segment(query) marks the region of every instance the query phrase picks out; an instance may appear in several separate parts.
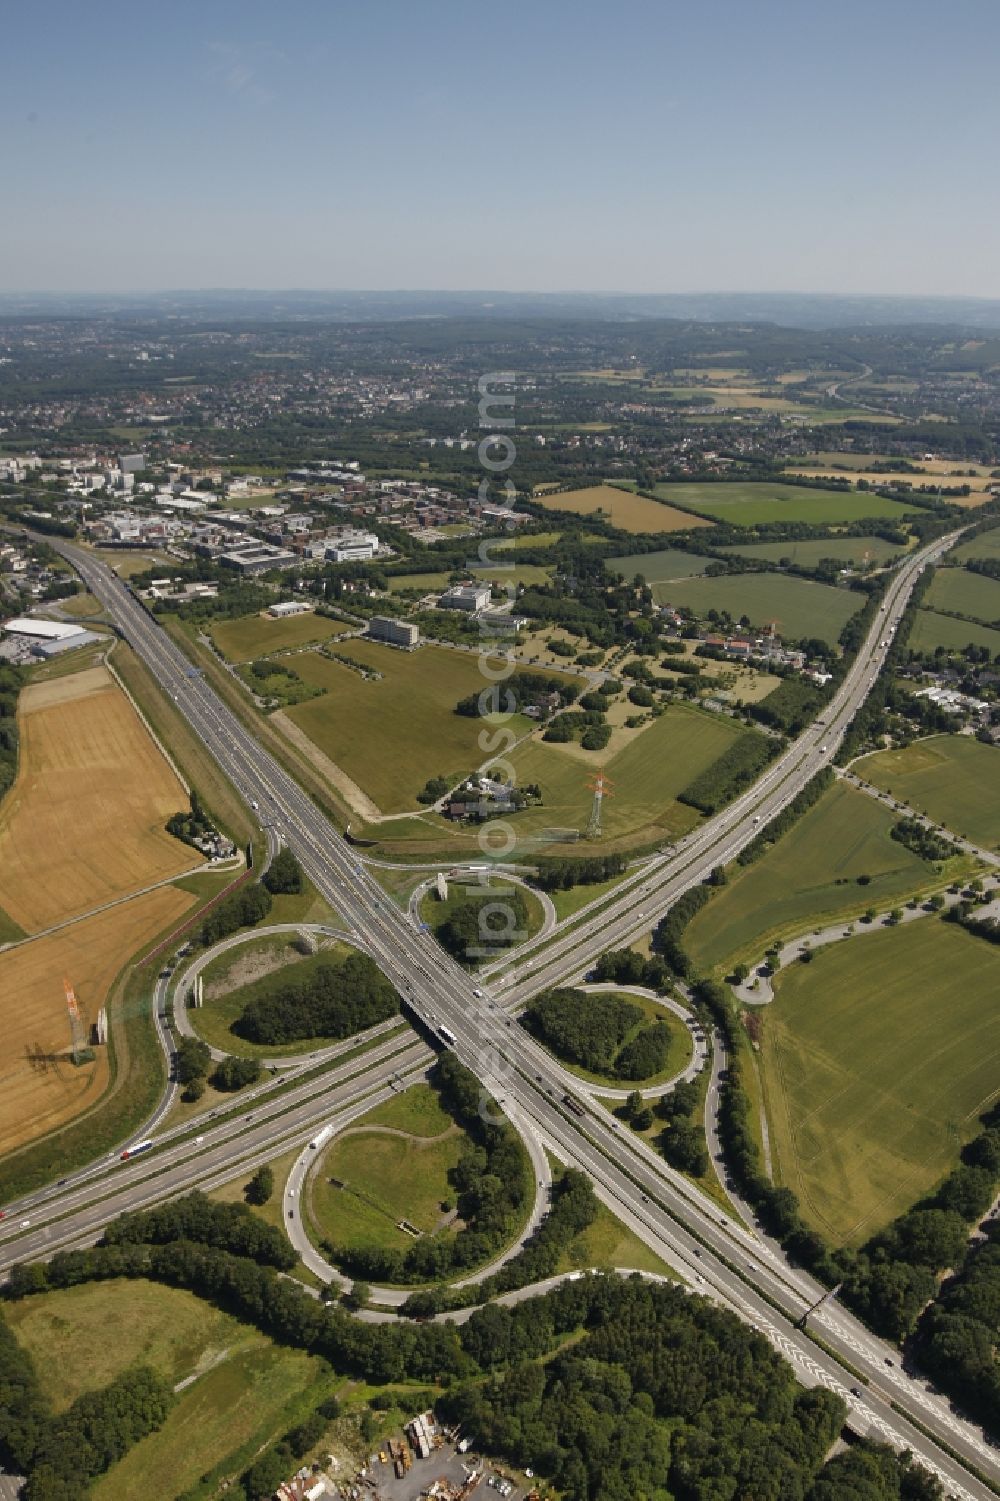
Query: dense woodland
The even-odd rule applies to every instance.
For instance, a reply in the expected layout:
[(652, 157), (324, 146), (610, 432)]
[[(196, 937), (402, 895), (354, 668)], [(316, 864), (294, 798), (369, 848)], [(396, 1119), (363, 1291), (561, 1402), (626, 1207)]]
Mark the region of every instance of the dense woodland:
[(399, 1012), (399, 996), (373, 960), (364, 953), (351, 953), (341, 959), (329, 958), (309, 967), (308, 973), (297, 973), (294, 965), (270, 978), (262, 992), (249, 1001), (232, 1025), (232, 1031), (239, 1037), (260, 1045), (280, 1045), (306, 1038), (344, 1039), (387, 1020)]
[(562, 988), (546, 992), (532, 1000), (522, 1015), (522, 1023), (531, 1033), (565, 1061), (615, 1080), (636, 1081), (651, 1078), (662, 1070), (669, 1054), (672, 1028), (664, 1019), (643, 1025), (645, 1014), (642, 1008), (624, 997), (569, 988)]

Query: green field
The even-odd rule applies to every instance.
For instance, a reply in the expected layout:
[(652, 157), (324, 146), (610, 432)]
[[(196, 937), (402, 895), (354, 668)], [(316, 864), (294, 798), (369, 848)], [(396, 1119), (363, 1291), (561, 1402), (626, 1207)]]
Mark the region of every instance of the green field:
[(166, 576), (177, 567), (177, 560), (164, 553), (153, 551), (134, 552), (124, 549), (120, 550), (110, 549), (104, 551), (98, 550), (93, 554), (113, 569), (121, 578), (128, 579), (137, 574), (146, 572), (152, 568), (162, 568)]
[(102, 604), (90, 592), (82, 592), (59, 601), (59, 607), (64, 613), (73, 617), (87, 619), (102, 615), (104, 612)]
[[(595, 761), (613, 782), (613, 795), (604, 800), (602, 850), (640, 837), (649, 842), (678, 837), (699, 822), (697, 811), (675, 800), (700, 772), (713, 763), (744, 731), (729, 719), (682, 705), (671, 705), (663, 714), (605, 762)], [(542, 805), (517, 815), (512, 827), (527, 843), (546, 829), (586, 829), (592, 801), (590, 766), (566, 746), (534, 740), (518, 748), (511, 757), (520, 784), (538, 782), (542, 793)]]
[(882, 563), (901, 554), (905, 549), (879, 537), (863, 536), (836, 536), (824, 539), (788, 540), (783, 542), (738, 544), (724, 547), (720, 551), (742, 557), (777, 562), (787, 558), (802, 567), (813, 568), (824, 558), (835, 558), (846, 564), (859, 564), (868, 561)]
[(642, 574), (648, 585), (703, 574), (713, 560), (709, 557), (675, 548), (667, 548), (653, 552), (608, 558), (605, 566), (618, 572), (630, 583), (635, 574)]
[(764, 627), (774, 621), (779, 634), (787, 640), (815, 636), (834, 644), (846, 621), (864, 606), (864, 597), (856, 592), (788, 575), (749, 573), (708, 578), (691, 578), (653, 586), (654, 597), (659, 603), (688, 608), (703, 616), (710, 609), (728, 611), (735, 621), (746, 615), (755, 627)]
[(959, 1148), (977, 1129), (977, 1116), (996, 1097), (1000, 1072), (1000, 949), (938, 919), (929, 918), (903, 928), (885, 929), (819, 950), (809, 966), (795, 965), (778, 979), (777, 1001), (763, 1013), (762, 1061), (773, 1158), (778, 1180), (798, 1195), (806, 1221), (835, 1242), (862, 1242), (931, 1189), (955, 1163)]
[(467, 1137), (434, 1100), (432, 1105), (423, 1097), (434, 1094), (429, 1085), (415, 1085), (397, 1101), (387, 1102), (396, 1109), (384, 1117), (385, 1105), (361, 1118), (356, 1127), (338, 1135), (322, 1153), (309, 1178), (308, 1209), (311, 1222), (320, 1237), (348, 1247), (377, 1245), (406, 1249), (413, 1237), (396, 1227), (404, 1219), (427, 1235), (447, 1227), (449, 1216), (440, 1209), (443, 1202), (455, 1199), (447, 1174), (458, 1162)]
[(285, 618), (274, 618), (268, 615), (253, 615), (214, 622), (209, 629), (212, 639), (218, 649), (229, 662), (243, 662), (278, 651), (294, 649), (313, 642), (322, 642), (347, 633), (352, 628), (345, 623), (310, 612)]
[[(506, 584), (521, 585), (544, 584), (550, 581), (551, 569), (538, 565), (513, 563), (509, 566), (501, 565), (472, 565), (468, 574), (482, 580)], [(449, 587), (449, 574), (445, 572), (428, 572), (416, 574), (396, 575), (389, 578), (389, 592), (397, 593), (405, 590), (418, 589), (425, 593), (442, 592)]]
[(959, 562), (989, 558), (1000, 559), (1000, 525), (991, 529), (952, 549), (947, 556)]
[[(258, 1334), (253, 1345), (239, 1351), (211, 1369), (182, 1392), (161, 1429), (142, 1440), (86, 1493), (92, 1501), (130, 1501), (155, 1494), (157, 1501), (175, 1501), (192, 1494), (216, 1495), (225, 1478), (249, 1465), (263, 1446), (273, 1442), (328, 1395), (335, 1384), (325, 1363), (320, 1358), (274, 1344)], [(212, 1475), (215, 1481), (206, 1491), (194, 1490), (205, 1475)]]
[(1000, 848), (1000, 748), (988, 746), (966, 736), (940, 735), (916, 742), (901, 750), (879, 752), (857, 763), (854, 769), (863, 777), (950, 829), (988, 847)]
[(917, 651), (932, 652), (939, 646), (951, 651), (962, 652), (969, 644), (987, 648), (995, 660), (1000, 660), (1000, 630), (994, 630), (987, 626), (939, 614), (934, 611), (922, 608), (917, 610), (914, 623), (906, 643)]
[(388, 585), (390, 592), (396, 593), (408, 590), (419, 590), (424, 593), (443, 591), (448, 587), (448, 572), (426, 572), (418, 573), (394, 575), (389, 578)]
[[(935, 879), (934, 867), (888, 836), (896, 816), (866, 794), (840, 782), (827, 791), (760, 860), (750, 866), (734, 868), (727, 886), (718, 891), (689, 925), (684, 942), (698, 970), (759, 960), (772, 940), (792, 938), (835, 921), (862, 914), (870, 905), (882, 911)], [(870, 876), (870, 884), (858, 885), (857, 877)]]
[(1000, 620), (1000, 582), (989, 577), (968, 571), (963, 568), (941, 568), (936, 571), (924, 601), (929, 609), (949, 613), (956, 613), (967, 616), (988, 626), (995, 626)]
[[(199, 1036), (211, 1046), (245, 1057), (269, 1057), (292, 1056), (310, 1051), (329, 1042), (328, 1038), (307, 1038), (284, 1044), (256, 1044), (234, 1035), (230, 1027), (251, 1001), (272, 994), (281, 989), (292, 975), (297, 978), (308, 974), (329, 959), (340, 960), (353, 951), (348, 944), (334, 943), (310, 956), (302, 956), (293, 946), (290, 935), (276, 935), (253, 946), (262, 966), (272, 958), (282, 966), (246, 983), (240, 984), (226, 994), (206, 1000), (202, 1008), (188, 1008), (188, 1019)], [(219, 956), (213, 964), (225, 966), (235, 962), (252, 960), (248, 945)], [(211, 983), (210, 966), (206, 970), (206, 991)]]
[(874, 517), (900, 520), (914, 508), (868, 493), (815, 488), (779, 482), (680, 482), (658, 484), (653, 491), (657, 498), (682, 509), (689, 509), (731, 526), (752, 526), (773, 521), (806, 522), (812, 524), (845, 523)]
[(254, 1330), (186, 1291), (139, 1279), (107, 1282), (94, 1282), (42, 1294), (8, 1304), (4, 1313), (18, 1339), (35, 1360), (41, 1386), (57, 1412), (66, 1409), (81, 1393), (100, 1389), (132, 1364), (149, 1364), (172, 1383), (185, 1379), (216, 1354), (257, 1341)]
[[(323, 695), (287, 710), (289, 718), (386, 813), (397, 813), (417, 807), (416, 796), (430, 777), (440, 774), (456, 778), (481, 765), (487, 757), (479, 742), (485, 722), (453, 713), (460, 698), (489, 686), (475, 655), (427, 645), (411, 654), (367, 641), (351, 640), (344, 653), (375, 668), (384, 675), (379, 682), (366, 680), (349, 668), (312, 652), (297, 656), (293, 664), (303, 680), (326, 690)], [(520, 715), (507, 722), (515, 734), (524, 734), (533, 723)]]

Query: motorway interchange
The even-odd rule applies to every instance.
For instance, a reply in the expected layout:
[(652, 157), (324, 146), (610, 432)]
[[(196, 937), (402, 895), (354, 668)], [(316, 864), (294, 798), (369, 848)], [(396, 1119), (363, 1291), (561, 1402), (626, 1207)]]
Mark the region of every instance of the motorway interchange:
[[(604, 949), (626, 945), (645, 933), (684, 891), (727, 862), (830, 761), (847, 726), (878, 676), (886, 645), (920, 572), (954, 542), (956, 533), (911, 555), (892, 576), (882, 609), (823, 718), (806, 729), (750, 789), (713, 818), (548, 935), (540, 935), (477, 980), (465, 972), (402, 912), (302, 789), (219, 697), (110, 569), (81, 549), (59, 544), (124, 636), (265, 826), (293, 850), (312, 882), (380, 965), (432, 1040), (447, 1042), (531, 1143), (590, 1175), (599, 1198), (690, 1284), (753, 1323), (789, 1361), (803, 1384), (824, 1384), (846, 1399), (852, 1428), (914, 1453), (960, 1501), (992, 1494), (969, 1468), (1000, 1478), (1000, 1466), (980, 1431), (898, 1364), (898, 1353), (834, 1302), (825, 1302), (802, 1328), (803, 1315), (826, 1291), (806, 1273), (789, 1267), (777, 1248), (720, 1208), (584, 1093), (574, 1110), (564, 1100), (579, 1084), (512, 1019), (533, 994), (581, 978)], [(306, 1140), (328, 1124), (337, 1130), (426, 1069), (431, 1045), (402, 1028), (345, 1061), (346, 1045), (302, 1061), (199, 1128), (180, 1127), (156, 1136), (156, 1151), (128, 1161), (101, 1161), (12, 1208), (0, 1234), (0, 1268), (94, 1239), (113, 1216), (195, 1187), (211, 1188)]]

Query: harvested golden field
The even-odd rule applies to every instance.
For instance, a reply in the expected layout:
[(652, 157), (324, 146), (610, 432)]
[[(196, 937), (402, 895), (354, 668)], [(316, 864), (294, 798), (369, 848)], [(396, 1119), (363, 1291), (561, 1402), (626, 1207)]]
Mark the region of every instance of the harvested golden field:
[(172, 813), (186, 806), (187, 797), (180, 783), (107, 669), (100, 666), (26, 687), (19, 701), (21, 744), (17, 780), (0, 808), (0, 906), (27, 932), (39, 930), (183, 872), (202, 862), (199, 854), (167, 833), (163, 824)]
[(633, 533), (650, 533), (680, 531), (713, 524), (674, 507), (614, 486), (602, 484), (577, 490), (542, 496), (539, 502), (548, 510), (586, 514), (602, 514), (618, 528)]
[(96, 1061), (75, 1066), (68, 1055), (71, 1041), (63, 979), (72, 984), (86, 1024), (94, 1023), (115, 979), (127, 961), (161, 931), (180, 919), (196, 898), (174, 886), (166, 886), (142, 895), (46, 936), (20, 944), (0, 953), (0, 1013), (5, 1037), (0, 1094), (0, 1156), (43, 1135), (97, 1103), (108, 1083), (107, 1048), (96, 1048)]

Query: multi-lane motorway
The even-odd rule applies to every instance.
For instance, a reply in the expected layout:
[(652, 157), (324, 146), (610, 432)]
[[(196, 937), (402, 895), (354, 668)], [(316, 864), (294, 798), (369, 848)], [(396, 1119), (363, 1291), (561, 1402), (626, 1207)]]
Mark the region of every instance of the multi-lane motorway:
[[(825, 1384), (846, 1397), (853, 1427), (915, 1452), (961, 1501), (991, 1495), (947, 1450), (995, 1477), (1000, 1469), (979, 1431), (950, 1412), (948, 1404), (900, 1369), (895, 1352), (834, 1304), (814, 1316), (822, 1345), (796, 1324), (823, 1291), (751, 1231), (721, 1215), (718, 1207), (597, 1106), (578, 1115), (564, 1104), (570, 1077), (508, 1014), (535, 992), (581, 975), (604, 948), (623, 945), (645, 932), (683, 891), (732, 858), (832, 757), (848, 724), (878, 675), (887, 642), (921, 569), (952, 544), (948, 537), (904, 561), (886, 590), (885, 605), (823, 718), (804, 732), (751, 789), (709, 822), (548, 938), (523, 947), (516, 962), (495, 966), (486, 997), (475, 994), (480, 985), (413, 926), (299, 786), (219, 697), (111, 571), (87, 552), (62, 544), (61, 548), (240, 792), (294, 851), (319, 891), (356, 931), (432, 1036), (446, 1031), (457, 1054), (534, 1135), (567, 1163), (589, 1173), (598, 1193), (694, 1284), (750, 1320), (787, 1356), (803, 1382)], [(240, 1111), (204, 1125), (202, 1138), (175, 1132), (151, 1158), (97, 1165), (86, 1175), (37, 1198), (27, 1228), (14, 1216), (0, 1233), (0, 1267), (88, 1237), (118, 1212), (255, 1165), (281, 1145), (303, 1140), (316, 1126), (354, 1114), (359, 1101), (373, 1102), (395, 1073), (426, 1066), (426, 1045), (403, 1036), (341, 1066), (274, 1092), (245, 1119)]]

